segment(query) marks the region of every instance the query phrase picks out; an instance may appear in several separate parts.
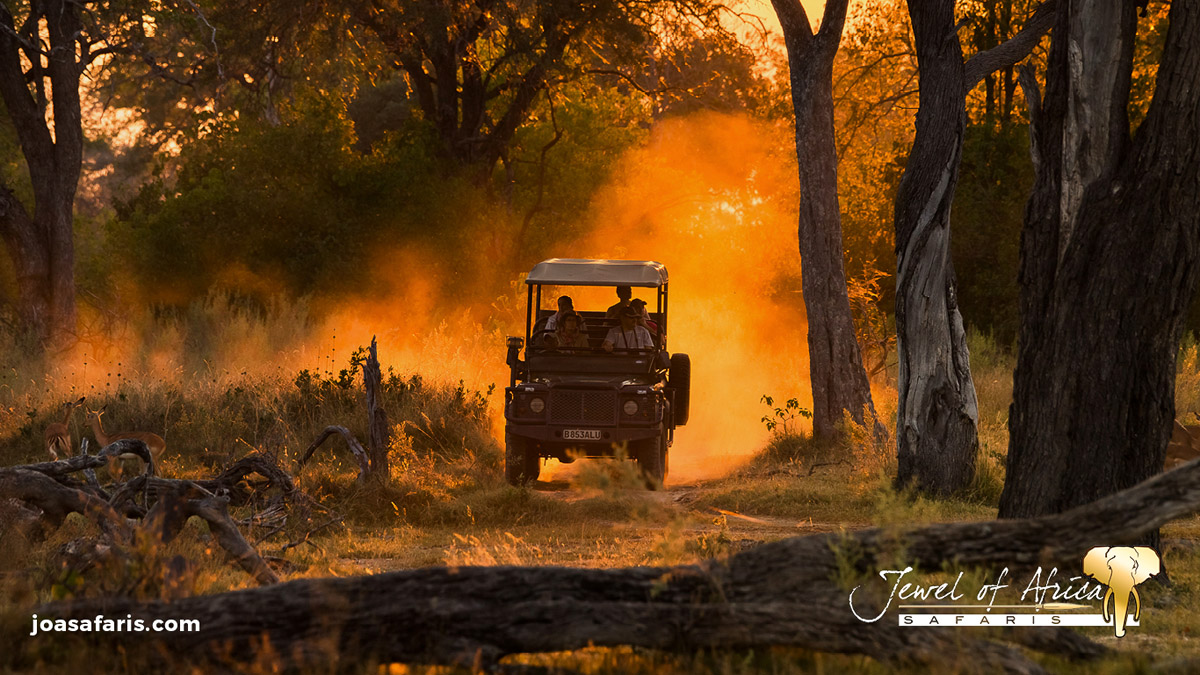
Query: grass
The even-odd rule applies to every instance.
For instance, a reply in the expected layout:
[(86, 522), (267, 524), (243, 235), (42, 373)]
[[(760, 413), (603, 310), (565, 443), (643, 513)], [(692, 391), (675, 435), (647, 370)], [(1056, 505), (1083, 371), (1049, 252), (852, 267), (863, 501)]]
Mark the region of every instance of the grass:
[[(969, 490), (950, 499), (933, 499), (894, 488), (894, 445), (875, 442), (869, 426), (846, 421), (841, 444), (815, 443), (788, 407), (762, 453), (742, 469), (716, 480), (649, 492), (630, 462), (581, 460), (568, 478), (525, 489), (505, 485), (495, 434), (496, 393), (450, 380), (428, 380), (415, 373), (385, 372), (383, 399), (391, 424), (391, 480), (388, 486), (356, 484), (357, 467), (339, 438), (331, 439), (296, 476), (299, 487), (314, 500), (313, 515), (258, 543), (262, 554), (287, 561), (279, 570), (284, 579), (369, 573), (438, 565), (563, 565), (599, 568), (678, 564), (733, 554), (755, 544), (789, 536), (881, 526), (899, 532), (916, 524), (994, 518), (1003, 479), (1014, 357), (987, 336), (971, 332), (969, 342), (980, 412), (980, 450), (975, 481)], [(208, 477), (249, 451), (266, 452), (294, 472), (296, 459), (326, 424), (343, 424), (365, 439), (364, 393), (347, 351), (318, 360), (321, 366), (244, 371), (219, 365), (233, 342), (261, 329), (285, 346), (301, 338), (304, 308), (283, 306), (247, 315), (229, 299), (212, 298), (182, 316), (163, 317), (145, 350), (128, 361), (133, 367), (73, 381), (70, 373), (16, 357), (20, 346), (0, 335), (0, 350), (13, 365), (0, 376), (0, 465), (41, 460), (41, 432), (63, 400), (87, 394), (89, 407), (107, 406), (105, 428), (154, 430), (168, 439), (165, 472), (170, 477)], [(42, 541), (3, 533), (6, 556), (0, 556), (0, 621), (19, 628), (0, 632), (1, 665), (12, 670), (73, 670), (102, 663), (120, 671), (137, 669), (130, 655), (54, 651), (19, 637), (30, 607), (54, 599), (120, 594), (149, 599), (213, 593), (253, 583), (225, 561), (203, 524), (193, 522), (168, 547), (134, 546), (127, 556), (83, 566), (73, 553), (100, 535), (92, 522), (75, 515)], [(1144, 624), (1122, 642), (1088, 631), (1117, 650), (1117, 655), (1088, 666), (1045, 660), (1047, 667), (1062, 672), (1132, 672), (1149, 666), (1145, 651), (1154, 651), (1156, 661), (1200, 655), (1194, 634), (1200, 590), (1200, 516), (1164, 527), (1164, 557), (1174, 585), (1146, 587)], [(869, 659), (784, 649), (675, 655), (627, 648), (593, 649), (565, 653), (508, 657), (507, 662), (582, 673), (716, 673), (883, 672), (891, 670)], [(1181, 416), (1200, 412), (1200, 352), (1191, 342), (1181, 350), (1176, 395)], [(875, 387), (876, 412), (894, 439), (896, 394), (886, 381)], [(164, 343), (193, 345), (196, 351), (174, 370), (160, 363), (145, 377)], [(383, 671), (421, 673), (458, 671), (396, 665)], [(241, 665), (248, 673), (275, 667), (266, 654), (261, 663)], [(846, 553), (844, 584), (854, 584), (852, 552)], [(85, 432), (78, 414), (72, 426), (75, 439)], [(267, 534), (267, 528), (254, 528), (251, 539)], [(254, 509), (243, 509), (235, 517), (251, 517)], [(308, 529), (333, 522), (310, 537)], [(361, 672), (383, 672), (364, 664)]]

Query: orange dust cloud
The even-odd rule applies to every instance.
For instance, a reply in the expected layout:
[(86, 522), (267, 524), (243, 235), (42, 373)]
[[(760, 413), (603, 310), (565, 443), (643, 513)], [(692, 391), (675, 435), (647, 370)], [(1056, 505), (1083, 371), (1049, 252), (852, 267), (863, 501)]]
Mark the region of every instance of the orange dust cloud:
[[(678, 430), (670, 458), (670, 483), (723, 475), (763, 447), (769, 438), (761, 419), (768, 410), (759, 400), (765, 393), (780, 401), (794, 396), (810, 408), (805, 323), (801, 298), (795, 210), (798, 196), (793, 157), (784, 130), (742, 116), (705, 113), (659, 123), (646, 146), (628, 153), (615, 172), (616, 177), (593, 201), (593, 229), (588, 237), (550, 253), (562, 257), (649, 259), (665, 263), (670, 278), (668, 348), (691, 355), (693, 372), (690, 422)], [(577, 309), (601, 309), (617, 300), (609, 288), (600, 299), (584, 293), (575, 298)], [(552, 461), (549, 476), (568, 470)], [(641, 290), (652, 306), (654, 296)]]
[[(691, 355), (693, 376), (690, 422), (678, 430), (671, 454), (669, 483), (723, 475), (763, 448), (769, 436), (760, 419), (769, 411), (759, 400), (765, 393), (780, 401), (794, 397), (810, 407), (806, 338), (796, 238), (797, 185), (790, 129), (735, 115), (703, 113), (658, 123), (644, 145), (630, 151), (618, 162), (611, 180), (593, 198), (586, 236), (544, 252), (544, 257), (653, 259), (665, 264), (670, 274), (669, 350)], [(525, 290), (520, 272), (479, 263), (501, 257), (484, 252), (381, 245), (363, 262), (372, 281), (354, 295), (319, 295), (306, 300), (284, 300), (274, 281), (245, 268), (231, 268), (220, 276), (223, 283), (260, 298), (247, 306), (245, 295), (214, 293), (180, 317), (112, 316), (81, 307), (81, 339), (72, 352), (60, 356), (46, 390), (113, 392), (124, 383), (174, 383), (189, 387), (263, 377), (293, 378), (300, 368), (335, 373), (346, 367), (352, 352), (377, 336), (382, 364), (404, 375), (417, 373), (432, 383), (464, 383), (475, 390), (496, 384), (492, 410), (496, 440), (503, 441), (502, 389), (508, 381), (503, 337), (523, 333)], [(616, 301), (611, 289), (571, 289), (579, 309), (603, 309)], [(448, 297), (450, 286), (470, 297)], [(542, 298), (546, 307), (556, 300), (552, 291)], [(551, 460), (547, 476), (562, 470)], [(486, 247), (489, 235), (482, 234), (477, 245)], [(644, 288), (634, 295), (653, 300)]]

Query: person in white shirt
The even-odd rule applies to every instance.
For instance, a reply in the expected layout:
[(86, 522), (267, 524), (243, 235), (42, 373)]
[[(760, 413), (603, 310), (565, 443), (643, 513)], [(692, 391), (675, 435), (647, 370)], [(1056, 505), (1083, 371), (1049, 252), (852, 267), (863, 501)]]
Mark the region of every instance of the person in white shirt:
[[(558, 297), (558, 312), (550, 316), (547, 320), (545, 327), (545, 331), (552, 331), (556, 330), (559, 319), (565, 314), (569, 312), (574, 312), (572, 297), (565, 295)], [(580, 317), (581, 328), (582, 330), (582, 318)]]
[(615, 349), (625, 350), (630, 349), (653, 349), (653, 342), (652, 337), (646, 328), (637, 324), (639, 313), (631, 307), (625, 307), (620, 314), (620, 326), (610, 329), (601, 347), (606, 351), (611, 352)]

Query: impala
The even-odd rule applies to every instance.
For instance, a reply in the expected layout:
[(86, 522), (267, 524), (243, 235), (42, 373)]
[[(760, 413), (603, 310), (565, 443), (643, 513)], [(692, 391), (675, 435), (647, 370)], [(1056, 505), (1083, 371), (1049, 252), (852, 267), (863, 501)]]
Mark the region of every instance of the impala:
[[(154, 433), (137, 431), (106, 434), (102, 426), (101, 417), (105, 413), (106, 405), (100, 409), (88, 411), (87, 420), (101, 449), (116, 441), (126, 439), (140, 440), (146, 444), (153, 459), (153, 463), (157, 466), (165, 449), (165, 440), (160, 436)], [(118, 461), (138, 457), (137, 455), (128, 453), (112, 459), (109, 466), (110, 472), (119, 477), (120, 471)]]
[(44, 433), (44, 437), (46, 449), (52, 461), (57, 461), (60, 455), (66, 456), (70, 454), (71, 438), (69, 427), (69, 422), (75, 408), (84, 403), (86, 397), (82, 397), (75, 402), (65, 402), (62, 406), (64, 413), (62, 422), (56, 422), (47, 426)]

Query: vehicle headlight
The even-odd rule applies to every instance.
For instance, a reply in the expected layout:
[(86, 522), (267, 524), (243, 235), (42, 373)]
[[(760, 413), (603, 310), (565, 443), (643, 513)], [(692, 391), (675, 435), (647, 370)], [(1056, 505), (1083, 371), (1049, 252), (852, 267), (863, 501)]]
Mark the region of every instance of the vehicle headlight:
[(629, 399), (631, 400), (626, 400), (623, 406), (624, 413), (629, 416), (635, 415), (639, 411), (639, 406), (636, 400)]
[(541, 414), (545, 408), (545, 403), (543, 399), (539, 397), (533, 397), (529, 403), (529, 409), (536, 414)]

